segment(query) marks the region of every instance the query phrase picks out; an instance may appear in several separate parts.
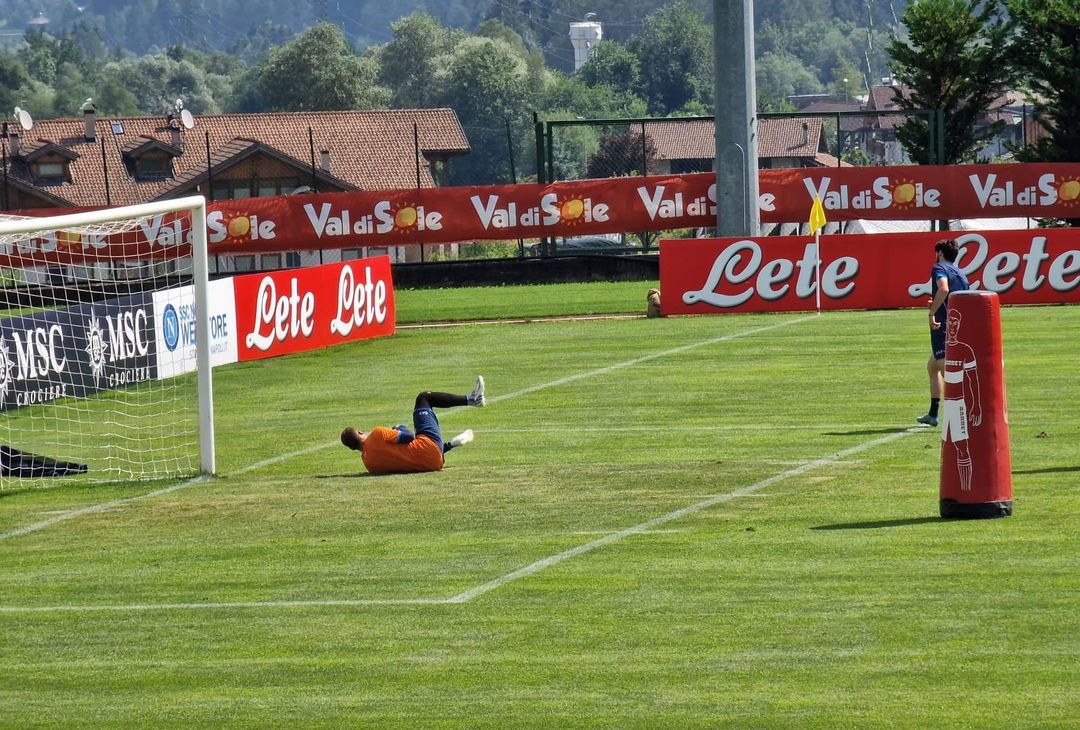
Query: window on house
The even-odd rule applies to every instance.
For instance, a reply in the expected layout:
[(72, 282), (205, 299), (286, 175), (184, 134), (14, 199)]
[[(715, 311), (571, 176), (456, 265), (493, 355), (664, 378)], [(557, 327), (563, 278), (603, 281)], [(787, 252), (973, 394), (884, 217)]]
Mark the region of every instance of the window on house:
[(301, 264), (300, 252), (286, 252), (285, 257), (285, 266), (288, 268), (298, 268)]
[[(213, 200), (239, 199), (252, 197), (253, 181), (248, 179), (229, 179), (219, 180), (215, 179), (212, 186)], [(258, 197), (287, 195), (300, 186), (299, 177), (287, 177), (285, 178), (259, 178), (254, 181), (254, 189)]]
[(45, 184), (52, 183), (66, 182), (68, 178), (67, 171), (67, 164), (64, 162), (48, 161), (37, 162), (34, 166), (34, 174), (39, 183)]
[(146, 180), (157, 180), (172, 178), (172, 172), (171, 157), (164, 155), (143, 155), (136, 160), (135, 165), (135, 174), (138, 178)]
[(262, 254), (260, 263), (262, 270), (276, 270), (281, 268), (281, 258), (280, 254)]

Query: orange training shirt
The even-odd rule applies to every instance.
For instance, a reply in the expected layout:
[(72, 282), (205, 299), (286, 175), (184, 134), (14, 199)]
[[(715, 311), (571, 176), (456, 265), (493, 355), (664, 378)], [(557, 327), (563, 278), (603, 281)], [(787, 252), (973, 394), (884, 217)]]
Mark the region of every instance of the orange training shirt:
[(436, 443), (423, 434), (419, 435), (407, 443), (398, 443), (399, 431), (393, 428), (376, 427), (368, 434), (362, 453), (362, 460), (367, 470), (372, 474), (440, 471), (444, 464), (443, 453)]

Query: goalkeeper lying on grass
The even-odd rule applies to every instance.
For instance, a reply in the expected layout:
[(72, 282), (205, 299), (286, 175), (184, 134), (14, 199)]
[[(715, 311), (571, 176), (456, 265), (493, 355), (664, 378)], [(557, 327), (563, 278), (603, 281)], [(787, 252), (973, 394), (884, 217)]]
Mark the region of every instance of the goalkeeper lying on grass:
[(443, 442), (438, 420), (433, 409), (468, 405), (480, 407), (485, 405), (483, 376), (479, 376), (472, 392), (467, 395), (454, 395), (449, 393), (425, 391), (417, 394), (413, 414), (415, 434), (402, 424), (393, 428), (377, 427), (368, 433), (348, 426), (341, 434), (341, 443), (350, 449), (360, 451), (365, 468), (372, 474), (425, 472), (442, 470), (444, 463), (444, 452), (473, 441), (473, 431), (467, 430), (447, 442)]

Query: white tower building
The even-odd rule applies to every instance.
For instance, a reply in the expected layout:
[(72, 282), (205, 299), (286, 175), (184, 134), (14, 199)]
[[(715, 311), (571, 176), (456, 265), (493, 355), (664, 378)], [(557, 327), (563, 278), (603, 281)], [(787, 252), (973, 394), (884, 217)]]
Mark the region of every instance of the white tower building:
[(602, 26), (600, 22), (592, 20), (593, 14), (588, 13), (584, 22), (571, 23), (569, 34), (574, 50), (575, 61), (574, 68), (575, 73), (581, 68), (588, 59), (592, 50), (602, 39)]

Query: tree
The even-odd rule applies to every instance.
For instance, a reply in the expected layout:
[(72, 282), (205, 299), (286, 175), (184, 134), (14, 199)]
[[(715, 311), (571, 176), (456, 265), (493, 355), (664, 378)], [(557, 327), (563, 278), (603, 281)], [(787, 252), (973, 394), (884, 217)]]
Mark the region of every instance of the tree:
[[(127, 90), (134, 99), (136, 107), (144, 114), (164, 114), (173, 110), (176, 98), (182, 98), (186, 106), (196, 113), (217, 113), (220, 109), (208, 86), (206, 74), (188, 60), (176, 61), (163, 55), (144, 57), (135, 61), (112, 62), (106, 65), (103, 72), (104, 78)], [(130, 99), (121, 94), (110, 99), (110, 103), (125, 106), (130, 103)]]
[(480, 184), (509, 181), (510, 152), (507, 134), (507, 120), (510, 124), (516, 159), (522, 159), (522, 151), (530, 148), (525, 144), (532, 139), (526, 80), (527, 65), (505, 42), (472, 37), (458, 45), (447, 73), (445, 100), (456, 112), (470, 142), (472, 152), (451, 166), (452, 176), (456, 184)]
[(440, 74), (450, 64), (450, 53), (463, 36), (460, 32), (445, 28), (436, 19), (424, 12), (417, 11), (391, 25), (393, 40), (378, 50), (377, 55), (379, 63), (378, 82), (391, 91), (391, 105), (397, 108), (428, 108), (436, 105), (435, 101), (441, 94), (441, 83)]
[(257, 75), (256, 84), (268, 111), (319, 111), (363, 109), (385, 106), (390, 94), (376, 83), (376, 62), (357, 55), (338, 27), (328, 23), (319, 23), (292, 41), (269, 52)]
[(666, 115), (694, 100), (710, 101), (713, 94), (712, 68), (713, 50), (712, 28), (705, 24), (703, 16), (682, 0), (674, 4), (660, 9), (645, 18), (642, 31), (630, 40), (628, 49), (635, 54), (642, 69), (641, 94), (648, 104), (651, 114)]
[(995, 101), (1009, 88), (1016, 76), (1009, 62), (1009, 33), (999, 0), (915, 0), (904, 10), (903, 21), (909, 33), (907, 41), (896, 37), (889, 45), (895, 78), (907, 91), (898, 95), (897, 104), (904, 110), (935, 109), (945, 112), (944, 159), (938, 159), (930, 145), (928, 120), (923, 116), (908, 118), (897, 130), (897, 136), (913, 160), (921, 164), (953, 164), (973, 161), (986, 140), (1000, 132), (1004, 125), (1001, 120), (977, 129), (976, 125)]
[(0, 112), (7, 114), (20, 102), (19, 90), (30, 82), (30, 78), (22, 64), (16, 59), (0, 52)]
[(1026, 87), (1033, 92), (1035, 121), (1046, 133), (1045, 137), (1029, 142), (1028, 148), (1017, 151), (1019, 159), (1027, 161), (1066, 162), (1080, 162), (1080, 45), (1080, 6), (1072, 0), (1006, 0), (1018, 34), (1010, 56), (1022, 74)]
[(657, 151), (652, 138), (647, 136), (643, 139), (641, 130), (627, 128), (605, 136), (600, 141), (598, 151), (589, 157), (587, 165), (587, 178), (599, 178), (641, 175), (654, 161)]
[(786, 53), (770, 53), (765, 54), (756, 64), (757, 101), (760, 108), (772, 110), (785, 110), (789, 96), (816, 93), (820, 93), (823, 88), (814, 70), (806, 67), (799, 59)]
[(606, 85), (618, 91), (629, 93), (636, 93), (641, 84), (641, 69), (638, 57), (624, 46), (612, 41), (601, 41), (592, 51), (589, 58), (576, 75), (588, 86)]

